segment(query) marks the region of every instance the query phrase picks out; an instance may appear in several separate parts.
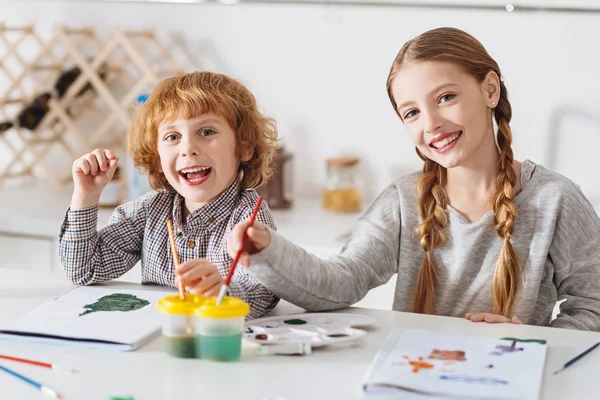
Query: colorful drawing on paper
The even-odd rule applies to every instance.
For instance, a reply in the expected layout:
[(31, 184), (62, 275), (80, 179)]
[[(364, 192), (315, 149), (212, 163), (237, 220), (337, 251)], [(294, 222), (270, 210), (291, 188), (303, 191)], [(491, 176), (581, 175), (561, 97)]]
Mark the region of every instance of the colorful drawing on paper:
[(476, 377), (464, 375), (440, 375), (440, 379), (442, 380), (460, 382), (476, 384), (495, 385), (507, 385), (510, 383), (506, 380), (490, 377)]
[(423, 357), (418, 357), (418, 359), (416, 360), (411, 360), (409, 356), (404, 355), (403, 358), (407, 361), (405, 362), (396, 362), (392, 364), (398, 366), (403, 366), (408, 364), (412, 368), (412, 372), (414, 373), (418, 373), (422, 369), (430, 369), (434, 368), (434, 364), (429, 363), (425, 361), (424, 361)]
[(547, 341), (542, 339), (521, 339), (517, 338), (505, 337), (506, 338), (501, 338), (501, 340), (505, 340), (514, 341), (521, 343), (538, 343), (542, 345), (548, 344), (547, 343)]
[(506, 353), (512, 353), (516, 352), (523, 351), (524, 347), (516, 347), (517, 345), (517, 340), (512, 340), (512, 342), (510, 346), (499, 344), (501, 345), (496, 345), (495, 350), (496, 351), (491, 352), (491, 355), (496, 355), (500, 356)]
[(78, 315), (83, 316), (91, 313), (103, 311), (111, 312), (115, 311), (126, 312), (137, 310), (142, 308), (150, 304), (150, 302), (131, 294), (113, 293), (114, 294), (107, 295), (100, 298), (95, 302), (84, 306), (85, 311)]
[(428, 358), (431, 359), (445, 360), (460, 361), (467, 361), (464, 351), (458, 350), (445, 350), (433, 349), (431, 353)]

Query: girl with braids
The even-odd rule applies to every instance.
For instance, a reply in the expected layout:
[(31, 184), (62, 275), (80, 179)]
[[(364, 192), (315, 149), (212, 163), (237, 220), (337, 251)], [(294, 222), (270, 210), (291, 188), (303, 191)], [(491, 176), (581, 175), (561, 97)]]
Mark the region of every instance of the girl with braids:
[[(388, 186), (360, 219), (351, 237), (339, 255), (323, 260), (309, 254), (262, 224), (256, 223), (248, 230), (249, 240), (240, 261), (256, 279), (275, 294), (308, 310), (326, 310), (342, 308), (357, 302), (371, 289), (386, 282), (398, 273), (393, 310), (469, 318), (473, 322), (509, 322), (600, 331), (600, 219), (577, 185), (566, 178), (528, 160), (514, 161), (512, 148), (511, 107), (498, 65), (475, 38), (458, 29), (442, 28), (426, 32), (407, 42), (394, 60), (387, 82), (387, 91), (395, 112), (405, 126), (424, 164), (421, 172), (399, 178)], [(242, 222), (232, 230), (228, 245), (231, 256), (238, 249), (248, 222)], [(552, 311), (558, 299), (564, 299), (558, 317), (552, 321)]]

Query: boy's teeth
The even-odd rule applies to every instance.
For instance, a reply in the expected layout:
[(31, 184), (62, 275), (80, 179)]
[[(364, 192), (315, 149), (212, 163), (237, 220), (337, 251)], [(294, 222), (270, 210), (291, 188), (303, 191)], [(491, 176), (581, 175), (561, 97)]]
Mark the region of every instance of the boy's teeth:
[(210, 167), (198, 167), (196, 168), (186, 169), (181, 171), (181, 172), (186, 174), (196, 172), (198, 172), (210, 169)]
[(440, 148), (442, 148), (454, 141), (459, 135), (458, 133), (457, 133), (442, 140), (434, 143), (433, 146), (439, 149)]

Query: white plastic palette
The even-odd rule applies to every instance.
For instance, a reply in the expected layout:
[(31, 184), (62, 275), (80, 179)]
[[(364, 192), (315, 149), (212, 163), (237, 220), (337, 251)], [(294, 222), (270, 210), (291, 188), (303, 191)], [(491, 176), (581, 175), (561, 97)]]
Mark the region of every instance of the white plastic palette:
[(262, 344), (278, 344), (304, 342), (310, 342), (312, 347), (341, 343), (358, 339), (366, 334), (365, 330), (355, 329), (355, 327), (368, 326), (375, 323), (375, 319), (362, 315), (335, 313), (309, 313), (303, 314), (270, 317), (253, 320), (246, 323), (245, 338), (255, 343)]

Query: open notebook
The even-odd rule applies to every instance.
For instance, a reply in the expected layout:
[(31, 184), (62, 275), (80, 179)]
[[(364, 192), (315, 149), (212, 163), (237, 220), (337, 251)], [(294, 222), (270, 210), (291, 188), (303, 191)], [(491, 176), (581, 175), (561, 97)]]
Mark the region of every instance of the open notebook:
[(363, 390), (367, 398), (391, 398), (403, 392), (402, 398), (435, 400), (436, 399), (506, 399), (533, 400), (539, 398), (547, 347), (545, 340), (489, 337), (416, 330), (404, 330), (397, 328), (391, 332), (368, 369), (363, 382)]
[(128, 351), (138, 348), (153, 338), (160, 330), (161, 316), (156, 309), (155, 305), (158, 300), (169, 293), (161, 291), (116, 289), (90, 286), (92, 287), (79, 287), (30, 311), (15, 321), (0, 326), (0, 339), (103, 348)]

